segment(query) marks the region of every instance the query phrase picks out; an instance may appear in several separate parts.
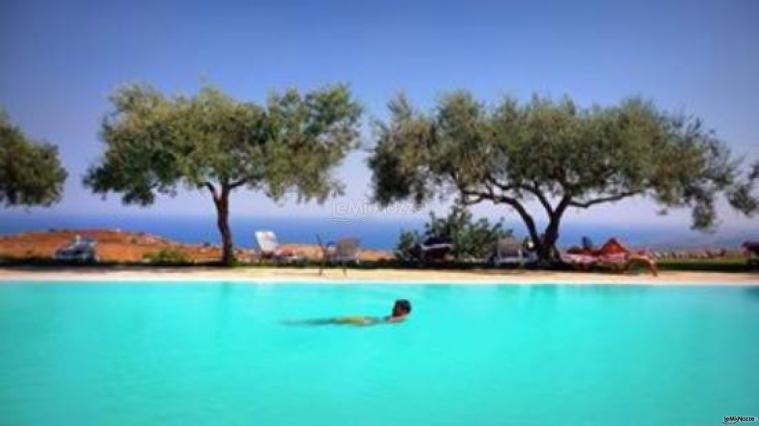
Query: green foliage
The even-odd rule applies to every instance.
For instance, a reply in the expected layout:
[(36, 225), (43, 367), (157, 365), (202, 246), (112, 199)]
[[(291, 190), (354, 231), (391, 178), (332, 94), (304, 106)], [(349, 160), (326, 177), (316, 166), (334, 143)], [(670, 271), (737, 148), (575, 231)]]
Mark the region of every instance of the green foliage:
[(209, 190), (218, 213), (218, 224), (223, 244), (223, 261), (229, 265), (234, 261), (231, 231), (228, 225), (229, 194), (239, 186), (262, 192), (276, 201), (289, 193), (294, 193), (298, 201), (314, 199), (322, 202), (328, 197), (342, 192), (343, 186), (333, 175), (334, 169), (350, 151), (358, 146), (358, 127), (361, 109), (344, 85), (328, 87), (302, 94), (294, 89), (270, 96), (264, 105), (237, 101), (214, 87), (206, 86), (195, 96), (167, 96), (146, 85), (128, 85), (119, 90), (110, 98), (114, 109), (103, 121), (100, 135), (106, 146), (103, 158), (90, 168), (83, 182), (97, 194), (121, 193), (123, 203), (152, 204), (157, 194), (174, 195), (179, 187)]
[(759, 211), (759, 197), (756, 196), (754, 192), (754, 185), (756, 180), (759, 179), (759, 159), (752, 166), (744, 181), (734, 184), (733, 188), (728, 194), (729, 203), (750, 216), (754, 212)]
[(416, 261), (420, 260), (420, 252), (418, 248), (418, 244), (424, 238), (416, 231), (401, 230), (394, 254), (395, 258), (404, 261)]
[(143, 258), (152, 264), (185, 264), (190, 263), (190, 257), (184, 252), (179, 250), (168, 248), (164, 248), (157, 252), (146, 254)]
[(493, 253), (498, 239), (513, 235), (511, 230), (504, 229), (503, 220), (491, 224), (486, 217), (474, 221), (471, 213), (464, 206), (454, 205), (446, 216), (438, 217), (431, 211), (429, 220), (425, 225), (423, 233), (405, 231), (401, 232), (396, 250), (396, 257), (402, 260), (417, 260), (419, 256), (418, 244), (428, 238), (434, 237), (450, 239), (454, 244), (454, 248), (451, 253), (456, 260), (484, 259)]
[(0, 202), (8, 206), (28, 206), (39, 205), (48, 206), (60, 200), (64, 182), (68, 174), (60, 163), (57, 147), (48, 143), (32, 141), (17, 127), (12, 124), (4, 113), (0, 109)]
[(189, 188), (207, 188), (207, 183), (234, 188), (242, 186), (262, 191), (276, 200), (292, 190), (300, 199), (323, 199), (342, 190), (342, 185), (330, 174), (349, 151), (357, 147), (358, 133), (357, 126), (362, 108), (351, 99), (346, 86), (328, 87), (302, 95), (292, 88), (281, 95), (273, 94), (264, 106), (235, 100), (214, 87), (204, 87), (196, 97), (168, 97), (146, 85), (129, 85), (119, 90), (110, 98), (115, 110), (104, 119), (100, 135), (106, 146), (105, 156), (89, 170), (84, 182), (97, 193), (120, 192), (125, 203), (151, 204), (157, 193), (174, 195), (180, 182)]
[[(536, 97), (526, 104), (507, 98), (491, 108), (476, 100), (468, 92), (458, 91), (442, 96), (433, 112), (428, 114), (415, 110), (403, 95), (389, 102), (390, 119), (375, 123), (376, 143), (368, 162), (373, 174), (374, 200), (382, 205), (410, 199), (420, 206), (434, 197), (455, 194), (466, 205), (487, 201), (511, 207), (521, 216), (542, 258), (547, 256), (556, 240), (562, 215), (569, 208), (586, 208), (635, 196), (649, 197), (665, 208), (688, 207), (693, 210), (693, 228), (706, 229), (715, 223), (715, 198), (723, 192), (734, 207), (749, 215), (757, 210), (756, 197), (752, 195), (754, 179), (740, 179), (738, 162), (732, 160), (726, 146), (696, 118), (669, 114), (640, 99), (628, 99), (615, 106), (580, 108), (569, 99), (557, 101)], [(548, 219), (546, 228), (541, 234), (526, 202), (539, 204)]]
[(742, 257), (735, 257), (731, 258), (701, 259), (663, 259), (656, 262), (660, 271), (702, 271), (725, 272), (747, 272), (756, 271), (756, 268), (747, 262), (746, 258)]

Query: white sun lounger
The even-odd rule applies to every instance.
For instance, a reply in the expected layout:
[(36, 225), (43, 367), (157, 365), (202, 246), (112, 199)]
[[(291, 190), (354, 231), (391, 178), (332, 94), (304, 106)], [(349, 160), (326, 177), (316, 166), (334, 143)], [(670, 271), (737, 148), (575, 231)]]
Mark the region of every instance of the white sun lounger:
[(279, 261), (293, 262), (301, 259), (296, 254), (288, 250), (284, 250), (281, 248), (275, 233), (271, 231), (255, 231), (255, 236), (259, 249), (260, 259), (273, 259)]

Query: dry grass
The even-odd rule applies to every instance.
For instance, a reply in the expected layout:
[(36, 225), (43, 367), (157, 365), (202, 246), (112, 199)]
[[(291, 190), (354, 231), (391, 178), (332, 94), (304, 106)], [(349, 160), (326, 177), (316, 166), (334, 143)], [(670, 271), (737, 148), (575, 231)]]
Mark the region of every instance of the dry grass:
[[(56, 250), (66, 245), (77, 236), (97, 240), (96, 252), (100, 260), (107, 263), (129, 263), (142, 262), (148, 256), (155, 255), (161, 251), (173, 251), (182, 253), (194, 263), (214, 262), (220, 258), (220, 247), (180, 243), (161, 237), (149, 234), (114, 230), (96, 230), (59, 230), (44, 232), (31, 232), (12, 235), (0, 236), (0, 258), (17, 261), (32, 260), (42, 261), (52, 259)], [(321, 258), (321, 252), (318, 246), (305, 244), (284, 244), (283, 248), (289, 249), (310, 260), (317, 260)], [(392, 254), (388, 251), (367, 249), (362, 251), (361, 259), (367, 261), (375, 261), (392, 258)], [(238, 250), (236, 254), (241, 261), (256, 261), (252, 250)]]

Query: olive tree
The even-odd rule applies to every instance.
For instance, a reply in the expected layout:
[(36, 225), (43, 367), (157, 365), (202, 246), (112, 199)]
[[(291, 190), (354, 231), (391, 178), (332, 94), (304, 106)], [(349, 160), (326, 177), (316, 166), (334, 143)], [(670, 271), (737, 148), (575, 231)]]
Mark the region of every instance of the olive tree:
[(7, 115), (0, 109), (0, 202), (8, 207), (19, 206), (31, 207), (36, 205), (47, 206), (59, 201), (61, 197), (63, 184), (67, 176), (66, 170), (62, 167), (58, 154), (57, 147), (49, 143), (35, 141), (26, 136), (22, 130), (11, 123)]
[[(715, 199), (722, 192), (732, 205), (749, 215), (757, 210), (756, 198), (752, 194), (753, 179), (743, 179), (739, 173), (739, 161), (732, 159), (728, 148), (697, 118), (664, 112), (648, 102), (635, 98), (607, 107), (580, 108), (568, 98), (557, 101), (536, 96), (524, 104), (508, 97), (492, 107), (478, 101), (468, 92), (456, 91), (441, 97), (433, 111), (427, 113), (416, 110), (402, 94), (389, 103), (389, 119), (376, 122), (376, 143), (368, 161), (373, 174), (373, 198), (382, 205), (409, 199), (420, 206), (433, 197), (454, 194), (465, 204), (489, 202), (514, 209), (524, 223), (542, 263), (558, 261), (555, 247), (563, 215), (569, 208), (584, 209), (633, 197), (648, 197), (666, 209), (674, 207), (691, 207), (694, 228), (707, 229), (715, 223)], [(544, 213), (545, 228), (539, 229), (535, 212)]]
[(234, 259), (233, 241), (228, 219), (231, 193), (238, 187), (258, 191), (277, 201), (287, 193), (295, 193), (299, 202), (315, 199), (322, 203), (328, 197), (342, 192), (343, 186), (333, 175), (333, 170), (358, 143), (358, 128), (361, 109), (344, 85), (330, 86), (303, 94), (294, 89), (271, 95), (263, 105), (235, 100), (214, 87), (206, 86), (196, 96), (168, 96), (149, 86), (136, 84), (123, 87), (110, 97), (114, 109), (103, 121), (100, 136), (105, 144), (105, 152), (102, 158), (89, 169), (84, 181), (95, 193), (121, 192), (123, 203), (152, 204), (157, 193), (174, 195), (180, 187), (207, 191), (213, 201), (217, 214), (217, 224), (222, 240), (222, 262), (229, 265)]

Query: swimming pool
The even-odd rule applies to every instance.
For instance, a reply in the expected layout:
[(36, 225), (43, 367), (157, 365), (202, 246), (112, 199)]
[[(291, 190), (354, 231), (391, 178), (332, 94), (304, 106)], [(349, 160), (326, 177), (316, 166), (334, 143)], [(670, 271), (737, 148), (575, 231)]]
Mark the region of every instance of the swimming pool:
[[(523, 286), (238, 284), (80, 283), (34, 284), (6, 283), (0, 285), (0, 425), (139, 425), (143, 424), (310, 425), (546, 424), (565, 425), (620, 424), (719, 425), (725, 415), (759, 416), (759, 287), (688, 287), (527, 285)], [(368, 327), (286, 325), (290, 321), (338, 315), (384, 315), (396, 298), (409, 298), (413, 304), (413, 314), (403, 324)]]

